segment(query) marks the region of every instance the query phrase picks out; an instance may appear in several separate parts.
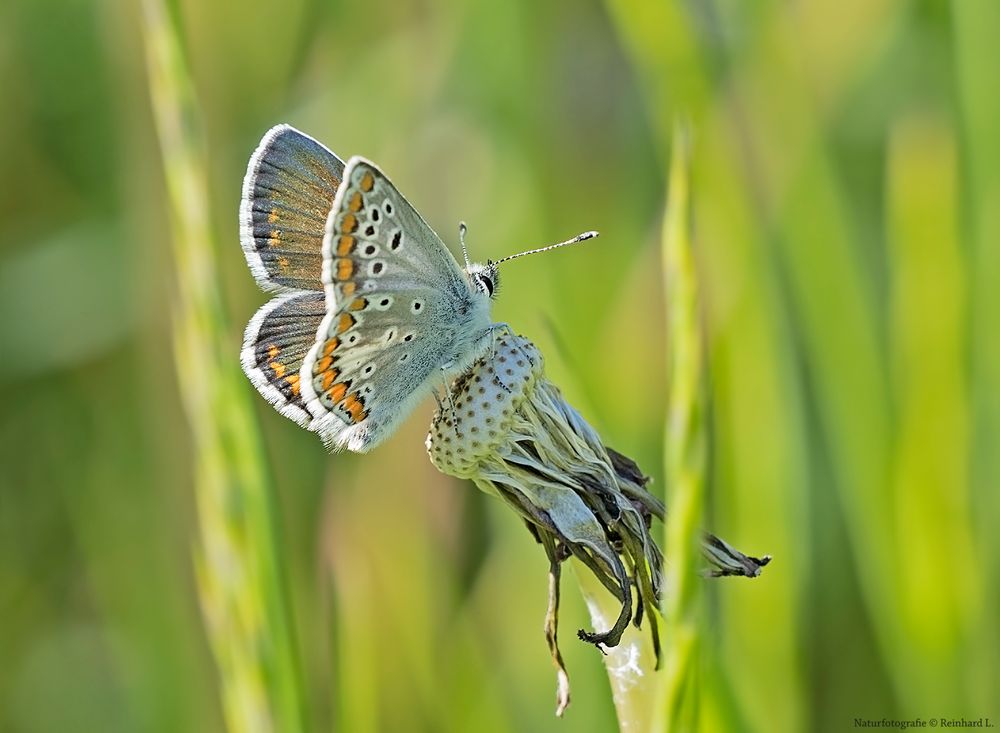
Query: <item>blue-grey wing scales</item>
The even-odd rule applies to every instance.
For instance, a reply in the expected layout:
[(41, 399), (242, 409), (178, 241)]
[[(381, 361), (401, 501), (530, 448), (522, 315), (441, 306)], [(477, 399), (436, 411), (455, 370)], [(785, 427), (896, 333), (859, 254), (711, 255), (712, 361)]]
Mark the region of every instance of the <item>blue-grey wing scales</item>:
[(330, 447), (365, 451), (381, 442), (431, 389), (468, 367), (485, 350), (490, 329), (489, 294), (478, 289), (430, 227), (374, 164), (355, 156), (348, 163), (325, 228), (322, 278), (328, 310), (315, 335), (315, 344), (303, 362), (300, 378), (303, 400), (313, 419), (312, 426)]

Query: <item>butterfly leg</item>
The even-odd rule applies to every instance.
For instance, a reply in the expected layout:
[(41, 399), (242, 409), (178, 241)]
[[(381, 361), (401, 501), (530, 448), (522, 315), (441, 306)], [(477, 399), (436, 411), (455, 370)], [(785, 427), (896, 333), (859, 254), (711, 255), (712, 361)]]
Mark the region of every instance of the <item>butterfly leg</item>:
[(502, 389), (509, 394), (512, 394), (512, 390), (507, 384), (503, 382), (501, 378), (494, 371), (493, 382)]
[[(494, 362), (496, 355), (496, 346), (498, 339), (511, 333), (508, 323), (495, 323), (490, 326), (484, 337), (489, 339), (489, 361)], [(495, 364), (493, 372), (493, 382), (509, 394), (513, 393), (511, 389), (502, 379), (499, 374), (500, 368), (499, 364)]]
[[(446, 421), (446, 425), (457, 426), (457, 413), (452, 392), (449, 386), (447, 378), (442, 381), (444, 393), (446, 397), (448, 411), (450, 415), (450, 420)], [(438, 402), (438, 410), (443, 415), (445, 406), (439, 397), (435, 389), (434, 394), (435, 398)]]
[[(490, 339), (490, 353), (489, 360), (493, 362), (496, 355), (496, 346), (498, 339), (511, 334), (511, 330), (508, 323), (493, 323), (489, 328), (485, 337)], [(509, 394), (513, 393), (511, 389), (502, 379), (499, 374), (499, 365), (494, 365), (493, 382)]]
[(508, 323), (503, 322), (491, 324), (484, 338), (489, 338), (490, 342), (490, 360), (492, 361), (495, 356), (497, 340), (512, 333)]

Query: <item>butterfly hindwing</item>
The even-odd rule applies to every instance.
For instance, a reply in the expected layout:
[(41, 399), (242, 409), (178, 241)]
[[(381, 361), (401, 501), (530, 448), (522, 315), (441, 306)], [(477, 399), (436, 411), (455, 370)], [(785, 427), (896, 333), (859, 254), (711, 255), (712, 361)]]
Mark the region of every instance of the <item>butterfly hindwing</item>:
[(447, 324), (450, 319), (443, 311), (449, 305), (435, 291), (423, 288), (411, 288), (391, 293), (374, 291), (367, 296), (357, 296), (339, 312), (329, 314), (323, 321), (313, 349), (307, 357), (302, 370), (302, 392), (307, 408), (314, 418), (312, 426), (331, 447), (348, 447), (353, 450), (368, 450), (389, 434), (438, 380), (443, 385), (447, 376), (442, 368), (450, 362), (452, 340), (434, 329), (435, 324)]
[(244, 181), (240, 213), (241, 243), (252, 273), (265, 290), (284, 291), (290, 289), (321, 290), (322, 246), (326, 221), (344, 173), (344, 164), (337, 156), (312, 138), (287, 125), (278, 125), (266, 133), (250, 160)]
[(247, 326), (241, 357), (242, 367), (258, 391), (282, 414), (304, 427), (308, 427), (313, 420), (302, 399), (300, 373), (303, 361), (313, 345), (318, 328), (326, 313), (324, 294), (320, 292), (309, 291), (288, 293), (277, 296), (260, 308)]

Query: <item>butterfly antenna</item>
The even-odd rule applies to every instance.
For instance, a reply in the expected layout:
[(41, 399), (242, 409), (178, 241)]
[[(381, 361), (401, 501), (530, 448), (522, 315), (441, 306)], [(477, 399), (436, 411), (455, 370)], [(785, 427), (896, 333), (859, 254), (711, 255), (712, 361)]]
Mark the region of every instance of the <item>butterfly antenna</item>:
[(495, 265), (524, 256), (549, 251), (561, 247), (578, 243), (597, 237), (599, 233), (596, 231), (587, 231), (571, 239), (558, 243), (508, 256), (496, 261)]
[(467, 271), (470, 266), (470, 262), (468, 256), (465, 241), (465, 237), (467, 230), (467, 225), (463, 222), (459, 222), (459, 234), (461, 247)]

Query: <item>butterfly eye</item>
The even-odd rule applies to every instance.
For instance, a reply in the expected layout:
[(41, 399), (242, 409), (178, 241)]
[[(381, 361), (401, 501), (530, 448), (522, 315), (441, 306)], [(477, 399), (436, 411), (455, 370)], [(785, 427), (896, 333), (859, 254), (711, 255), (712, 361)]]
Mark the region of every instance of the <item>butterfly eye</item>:
[(490, 297), (492, 297), (494, 293), (494, 284), (491, 278), (482, 274), (479, 278), (479, 280), (485, 290), (486, 294)]

